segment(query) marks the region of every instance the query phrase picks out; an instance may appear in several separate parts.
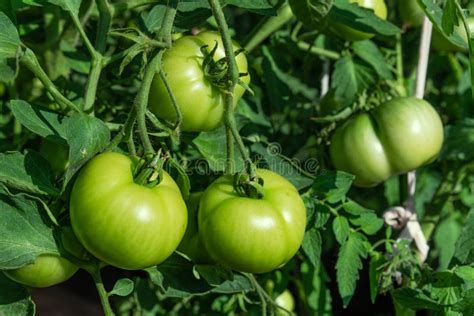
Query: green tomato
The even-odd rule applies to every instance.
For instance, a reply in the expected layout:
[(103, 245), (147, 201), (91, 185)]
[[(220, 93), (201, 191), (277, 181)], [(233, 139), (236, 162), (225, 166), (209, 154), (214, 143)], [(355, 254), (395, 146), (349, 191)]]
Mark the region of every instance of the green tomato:
[[(337, 34), (343, 38), (348, 41), (357, 41), (364, 40), (372, 38), (376, 34), (367, 33), (356, 30), (344, 24), (336, 22), (332, 24), (332, 30)], [(386, 20), (387, 16), (387, 8), (384, 0), (349, 0), (350, 3), (356, 3), (361, 7), (373, 10), (375, 15), (384, 20)]]
[(293, 257), (298, 250), (302, 242), (305, 230), (306, 220), (306, 211), (305, 206), (296, 188), (288, 181), (279, 175), (269, 170), (258, 169), (257, 174), (264, 182), (263, 191), (264, 195), (260, 200), (241, 196), (233, 189), (233, 176), (227, 175), (216, 180), (206, 189), (201, 199), (198, 217), (200, 233), (207, 250), (216, 262), (235, 270), (254, 273), (264, 273), (281, 267)]
[[(432, 44), (433, 48), (439, 51), (450, 52), (458, 52), (465, 51), (465, 47), (458, 46), (452, 43), (442, 34), (435, 28), (433, 28), (432, 39)], [(454, 32), (457, 33), (464, 41), (464, 42), (468, 43), (468, 37), (464, 25), (461, 20), (460, 25), (454, 27)], [(467, 20), (470, 31), (473, 32), (474, 30), (474, 16), (469, 16)]]
[(350, 119), (335, 131), (330, 146), (330, 153), (333, 163), (336, 168), (352, 174), (356, 176), (354, 184), (361, 187), (371, 187), (387, 179), (393, 175), (404, 173), (415, 169), (434, 160), (442, 147), (443, 139), (443, 128), (441, 120), (435, 109), (427, 101), (409, 97), (393, 99), (368, 113), (360, 114)]
[(24, 285), (37, 288), (42, 288), (52, 286), (64, 282), (74, 275), (77, 271), (78, 267), (67, 260), (57, 255), (39, 255), (33, 263), (17, 269), (4, 271), (4, 274), (11, 279)]
[(74, 231), (79, 240), (89, 252), (107, 264), (128, 270), (137, 270), (159, 264), (169, 257), (177, 247), (183, 236), (186, 228), (187, 216), (186, 206), (182, 198), (179, 188), (171, 177), (164, 171), (161, 183), (151, 188), (135, 183), (133, 172), (138, 160), (118, 153), (103, 153), (91, 159), (79, 174), (72, 190), (70, 202), (71, 222)]
[[(214, 55), (214, 61), (226, 57), (220, 36), (217, 32), (206, 31), (194, 36), (183, 36), (173, 43), (173, 47), (165, 52), (163, 57), (162, 66), (182, 114), (181, 131), (206, 131), (218, 127), (222, 122), (224, 111), (224, 93), (206, 77), (202, 65), (204, 58), (200, 48), (207, 45), (210, 52), (218, 42), (218, 47)], [(174, 122), (176, 118), (176, 113), (170, 97), (164, 84), (159, 75), (156, 75), (153, 81), (150, 93), (149, 103), (150, 109), (157, 117)], [(244, 54), (240, 53), (236, 58), (239, 73), (247, 73), (247, 60)], [(237, 85), (234, 91), (234, 108), (246, 90), (241, 85)], [(246, 84), (250, 82), (249, 74), (239, 79)], [(233, 43), (234, 51), (240, 49), (239, 44)]]
[(51, 165), (52, 169), (55, 173), (60, 173), (64, 172), (67, 168), (69, 164), (68, 156), (69, 154), (69, 150), (67, 146), (45, 139), (43, 139), (40, 145), (39, 152)]
[(418, 27), (422, 25), (425, 16), (424, 12), (416, 0), (398, 0), (398, 8), (400, 16), (404, 23), (408, 24), (414, 27)]
[(206, 249), (199, 234), (198, 225), (198, 217), (199, 203), (203, 192), (195, 192), (197, 193), (192, 193), (186, 203), (188, 211), (188, 219), (186, 231), (184, 236), (179, 245), (177, 249), (190, 257), (194, 263), (201, 264), (211, 263), (212, 259)]
[[(293, 310), (294, 312), (295, 304), (294, 298), (291, 292), (287, 289), (286, 289), (275, 299), (275, 303), (279, 306), (282, 307), (288, 311), (292, 312)], [(280, 309), (277, 309), (276, 315), (281, 316), (287, 315), (289, 314)]]

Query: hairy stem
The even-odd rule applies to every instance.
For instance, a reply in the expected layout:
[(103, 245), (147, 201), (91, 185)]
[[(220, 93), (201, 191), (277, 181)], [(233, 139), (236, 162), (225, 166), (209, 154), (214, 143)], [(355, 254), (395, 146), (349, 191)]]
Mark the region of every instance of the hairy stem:
[(94, 56), (96, 52), (93, 46), (85, 32), (85, 31), (78, 17), (71, 12), (70, 11), (70, 16), (79, 33), (79, 34), (84, 42), (91, 56)]
[(114, 313), (109, 302), (107, 293), (104, 287), (99, 267), (97, 269), (91, 272), (90, 272), (93, 279), (95, 283), (97, 291), (99, 295), (105, 316), (112, 316), (115, 314)]
[(168, 81), (167, 78), (166, 74), (162, 71), (160, 73), (160, 77), (164, 84), (169, 96), (171, 100), (172, 105), (176, 113), (176, 121), (172, 127), (173, 130), (176, 130), (180, 125), (182, 121), (182, 114), (174, 94)]
[(240, 135), (239, 134), (235, 120), (233, 109), (234, 99), (233, 93), (239, 79), (239, 72), (235, 58), (232, 42), (229, 31), (222, 8), (218, 0), (209, 0), (213, 15), (216, 20), (222, 39), (226, 56), (228, 66), (227, 75), (227, 83), (226, 92), (224, 98), (225, 105), (224, 122), (227, 128), (231, 131), (232, 135), (245, 162), (247, 171), (251, 179), (256, 179), (256, 169), (251, 160), (248, 151), (247, 151)]

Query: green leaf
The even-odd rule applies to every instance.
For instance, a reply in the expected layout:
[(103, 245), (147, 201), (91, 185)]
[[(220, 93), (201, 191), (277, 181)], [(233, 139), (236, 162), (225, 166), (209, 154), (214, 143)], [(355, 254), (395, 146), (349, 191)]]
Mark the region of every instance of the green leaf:
[(0, 212), (2, 220), (0, 222), (0, 270), (15, 269), (34, 262), (37, 256), (43, 254), (60, 254), (56, 244), (50, 219), (46, 213), (36, 201), (29, 199), (24, 196), (9, 196), (3, 192), (0, 192)]
[(59, 6), (64, 10), (70, 12), (77, 17), (79, 15), (79, 11), (81, 4), (82, 0), (46, 0), (50, 3)]
[(354, 3), (351, 3), (346, 0), (334, 0), (334, 4), (329, 16), (331, 21), (341, 23), (357, 30), (369, 33), (375, 33), (388, 36), (399, 34), (401, 31), (397, 26), (376, 16), (372, 10), (366, 9)]
[(35, 305), (31, 298), (28, 290), (23, 286), (7, 278), (4, 274), (0, 272), (0, 315), (5, 316), (16, 316), (20, 315), (25, 316), (31, 316), (35, 315)]
[(375, 83), (375, 74), (371, 68), (361, 63), (359, 63), (350, 56), (345, 56), (338, 60), (335, 64), (332, 76), (333, 78), (331, 87), (335, 92), (335, 97), (341, 100), (345, 100), (348, 105), (353, 102), (358, 93), (362, 92), (362, 91)]
[(51, 167), (47, 161), (38, 154), (32, 151), (30, 151), (23, 155), (18, 152), (5, 153), (0, 153), (0, 182), (4, 183), (7, 187), (13, 188), (35, 194), (52, 195), (56, 196), (58, 194), (58, 190), (54, 187)]
[(327, 16), (331, 9), (333, 4), (333, 0), (289, 0), (289, 2), (291, 9), (295, 16), (303, 22), (307, 26), (313, 28), (319, 28), (323, 23), (323, 19)]
[(238, 101), (237, 109), (236, 107), (236, 112), (237, 114), (242, 116), (249, 120), (251, 123), (263, 126), (269, 128), (271, 127), (271, 124), (267, 117), (266, 117), (264, 113), (259, 112), (259, 113), (255, 112), (247, 102), (243, 98)]
[(326, 199), (330, 203), (336, 203), (344, 200), (347, 193), (351, 186), (354, 176), (344, 172), (340, 171), (323, 171), (315, 180), (312, 187), (317, 197), (321, 199)]
[(382, 274), (382, 272), (379, 268), (386, 262), (386, 260), (383, 255), (377, 252), (371, 256), (371, 260), (369, 266), (369, 274), (370, 292), (370, 296), (372, 304), (374, 304), (377, 296), (378, 294), (380, 279)]
[(17, 29), (13, 23), (5, 13), (0, 11), (0, 30), (1, 28), (0, 37), (0, 60), (8, 59), (16, 57), (21, 44), (20, 38)]
[(372, 235), (376, 233), (382, 228), (384, 223), (383, 219), (377, 217), (377, 215), (373, 213), (366, 213), (361, 215), (357, 218), (350, 218), (350, 221), (353, 225), (361, 227), (360, 228), (364, 233), (368, 235)]
[(461, 235), (456, 243), (456, 247), (455, 251), (454, 256), (461, 264), (469, 264), (474, 262), (474, 241), (473, 243), (474, 237), (474, 209), (471, 209), (466, 219), (466, 222), (461, 232)]
[(355, 216), (359, 216), (370, 213), (374, 213), (374, 211), (370, 209), (366, 208), (354, 201), (349, 199), (349, 200), (344, 203), (343, 204), (342, 206), (345, 211), (350, 214)]
[(394, 78), (388, 63), (376, 44), (369, 40), (353, 42), (352, 48), (357, 56), (363, 60), (372, 67), (381, 79), (385, 79), (389, 80)]
[[(468, 46), (465, 40), (456, 32), (449, 34), (446, 31), (451, 31), (451, 26), (446, 25), (449, 29), (445, 31), (443, 25), (443, 15), (444, 10), (437, 4), (432, 0), (417, 0), (419, 5), (424, 11), (426, 15), (430, 20), (433, 23), (433, 27), (452, 43), (457, 46), (467, 49)], [(445, 18), (450, 19), (449, 15), (452, 15), (452, 12)], [(452, 22), (448, 23), (451, 24)]]
[(450, 262), (455, 252), (456, 242), (460, 236), (461, 230), (461, 226), (457, 220), (457, 214), (454, 214), (439, 223), (436, 227), (434, 235), (434, 241), (436, 248), (439, 253), (439, 268), (442, 269), (448, 268)]
[(394, 290), (392, 295), (397, 302), (406, 308), (416, 310), (427, 309), (436, 311), (440, 311), (441, 309), (437, 302), (432, 299), (427, 295), (418, 289), (406, 288), (402, 288), (400, 289)]
[(466, 281), (470, 282), (474, 282), (474, 267), (470, 266), (461, 266), (455, 268), (454, 273), (459, 277)]
[(302, 248), (307, 257), (308, 257), (309, 261), (315, 268), (319, 268), (320, 263), (321, 259), (322, 244), (322, 240), (321, 235), (319, 231), (315, 226), (305, 232), (304, 239), (303, 238)]
[(129, 295), (133, 292), (134, 288), (134, 284), (133, 281), (127, 278), (123, 278), (118, 280), (115, 284), (113, 288), (108, 294), (108, 296), (117, 295), (115, 296), (120, 296), (124, 297)]
[(440, 159), (445, 160), (455, 160), (468, 161), (474, 159), (474, 119), (469, 118), (465, 118), (464, 120), (454, 125), (447, 126), (445, 129), (446, 131), (446, 137), (440, 157)]
[(348, 237), (349, 236), (350, 230), (349, 224), (347, 218), (340, 216), (338, 216), (334, 218), (332, 226), (335, 237), (339, 244), (343, 245)]
[(233, 278), (232, 270), (226, 268), (218, 267), (211, 265), (196, 265), (195, 268), (196, 272), (209, 284), (213, 286), (217, 286), (224, 282)]
[(347, 307), (355, 291), (357, 281), (359, 278), (359, 270), (363, 268), (362, 259), (367, 257), (367, 250), (364, 244), (365, 240), (363, 236), (355, 232), (351, 232), (346, 241), (341, 247), (336, 265), (336, 275), (339, 292), (343, 301), (344, 307)]
[(34, 133), (45, 138), (52, 138), (53, 141), (66, 145), (66, 129), (68, 118), (48, 109), (32, 105), (22, 100), (12, 100), (9, 105), (12, 112), (16, 119), (24, 126)]
[(227, 280), (217, 286), (211, 290), (211, 292), (216, 293), (228, 294), (235, 293), (248, 292), (254, 290), (253, 286), (247, 278), (243, 276), (238, 274), (234, 274), (232, 278), (232, 279)]
[(457, 303), (461, 298), (463, 290), (462, 286), (463, 284), (463, 280), (455, 274), (449, 271), (444, 271), (440, 272), (436, 272), (433, 276), (435, 280), (430, 288), (430, 294), (431, 298), (435, 299), (440, 305), (451, 305)]
[(459, 312), (463, 315), (474, 315), (474, 289), (470, 289), (463, 293), (463, 299), (456, 304), (453, 308), (453, 310)]
[(67, 141), (69, 145), (69, 156), (70, 164), (67, 170), (64, 184), (65, 186), (78, 170), (91, 158), (96, 154), (104, 149), (108, 145), (110, 138), (110, 132), (106, 125), (101, 120), (82, 113), (75, 113), (68, 119), (65, 131)]
[[(224, 171), (226, 166), (227, 149), (226, 144), (226, 136), (225, 127), (223, 126), (208, 132), (202, 132), (192, 141), (197, 149), (208, 163), (211, 170), (214, 171)], [(233, 162), (234, 170), (237, 171), (243, 170), (244, 164), (240, 154), (236, 146), (234, 146), (234, 158)]]
[(306, 175), (300, 170), (298, 166), (291, 163), (291, 159), (285, 156), (281, 152), (281, 146), (277, 143), (270, 143), (265, 146), (261, 143), (254, 143), (251, 147), (251, 151), (259, 155), (260, 160), (258, 162), (258, 166), (267, 168), (281, 175), (291, 182), (298, 190), (305, 188), (311, 185), (314, 180), (310, 177)]

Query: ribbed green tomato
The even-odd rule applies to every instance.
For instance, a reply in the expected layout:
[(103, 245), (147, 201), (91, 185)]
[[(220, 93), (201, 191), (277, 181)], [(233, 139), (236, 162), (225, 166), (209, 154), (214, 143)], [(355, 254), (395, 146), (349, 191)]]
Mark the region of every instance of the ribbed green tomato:
[(72, 190), (70, 202), (71, 222), (74, 231), (79, 240), (89, 252), (106, 263), (126, 270), (137, 270), (152, 266), (160, 263), (170, 256), (177, 247), (183, 236), (186, 228), (187, 216), (186, 206), (183, 200), (178, 187), (172, 178), (165, 171), (161, 182), (152, 188), (143, 186), (134, 182), (133, 173), (137, 160), (118, 153), (103, 153), (90, 160), (79, 174)]
[(228, 175), (220, 178), (213, 182), (205, 191), (201, 199), (198, 217), (199, 228), (202, 240), (211, 256), (216, 262), (239, 271), (255, 273), (263, 273), (273, 270), (282, 266), (292, 258), (298, 250), (302, 242), (305, 230), (306, 220), (306, 211), (305, 206), (296, 188), (288, 181), (279, 175), (269, 170), (258, 169), (257, 173), (260, 178), (264, 180), (263, 198), (255, 199), (241, 196), (233, 189), (233, 177)]
[[(332, 23), (332, 30), (347, 41), (357, 41), (364, 40), (372, 38), (374, 34), (362, 32), (354, 29), (341, 23)], [(361, 7), (373, 10), (375, 15), (384, 20), (386, 20), (387, 16), (387, 8), (384, 0), (349, 0), (350, 3), (356, 3)]]
[(52, 286), (64, 282), (74, 275), (77, 271), (78, 267), (67, 260), (57, 255), (39, 255), (33, 263), (17, 269), (11, 270), (3, 271), (6, 276), (15, 281), (24, 285), (37, 288), (42, 288)]
[[(218, 42), (218, 47), (214, 55), (214, 60), (218, 60), (226, 56), (219, 33), (206, 31), (193, 36), (183, 36), (174, 42), (172, 48), (164, 52), (162, 66), (183, 116), (181, 131), (206, 131), (218, 127), (222, 122), (224, 110), (224, 95), (219, 88), (213, 85), (210, 79), (206, 77), (202, 65), (204, 58), (201, 47), (207, 45), (210, 52)], [(150, 93), (149, 102), (150, 110), (158, 117), (172, 122), (176, 120), (176, 113), (166, 88), (160, 76), (156, 75), (153, 81)], [(247, 73), (247, 60), (245, 54), (239, 53), (236, 58), (239, 73)], [(237, 85), (234, 92), (234, 108), (246, 90), (241, 86)], [(239, 79), (247, 84), (251, 81), (248, 74)], [(241, 48), (234, 42), (234, 52)]]
[(400, 16), (403, 22), (415, 27), (421, 26), (423, 22), (425, 16), (424, 12), (416, 0), (397, 0), (398, 4), (398, 8)]
[[(440, 32), (433, 28), (432, 40), (432, 44), (433, 48), (439, 51), (452, 52), (460, 52), (466, 50), (464, 47), (458, 46), (452, 43), (447, 39)], [(460, 25), (454, 27), (454, 32), (457, 33), (464, 41), (464, 42), (468, 43), (468, 37), (464, 25), (461, 20)], [(470, 31), (473, 32), (474, 30), (474, 16), (469, 16), (467, 20)]]
[(415, 169), (434, 160), (442, 147), (443, 139), (443, 127), (439, 115), (429, 103), (423, 100), (410, 97), (394, 99), (382, 105), (370, 112), (357, 115), (349, 120), (335, 131), (330, 146), (330, 152), (333, 163), (336, 168), (352, 174), (356, 176), (354, 184), (361, 187), (371, 187), (387, 179), (393, 175), (404, 173)]
[(184, 236), (179, 245), (177, 249), (190, 257), (194, 263), (200, 264), (211, 263), (212, 259), (206, 249), (199, 234), (198, 225), (198, 213), (200, 201), (203, 192), (196, 192), (191, 194), (186, 202), (187, 207), (188, 211), (188, 219), (186, 231)]

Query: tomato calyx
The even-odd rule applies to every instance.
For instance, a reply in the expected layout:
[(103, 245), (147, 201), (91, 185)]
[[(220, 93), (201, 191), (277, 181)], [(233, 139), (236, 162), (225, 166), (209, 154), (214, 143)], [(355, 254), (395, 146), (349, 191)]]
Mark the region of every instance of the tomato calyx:
[(260, 199), (264, 197), (264, 190), (263, 186), (265, 181), (261, 178), (255, 177), (253, 180), (247, 173), (236, 173), (234, 176), (233, 186), (235, 191), (241, 196), (256, 199)]
[[(214, 46), (211, 51), (208, 51), (208, 45), (201, 46), (201, 51), (204, 57), (202, 64), (202, 66), (205, 78), (213, 85), (222, 91), (226, 91), (228, 82), (229, 80), (227, 75), (228, 73), (228, 65), (226, 57), (221, 58), (216, 61), (214, 57), (218, 47), (217, 40)], [(239, 79), (238, 84), (248, 91), (253, 94), (254, 93), (250, 89), (243, 81)], [(246, 51), (242, 48), (235, 51), (235, 57)], [(239, 73), (239, 77), (243, 77), (248, 75), (248, 73)]]
[(163, 177), (163, 168), (164, 160), (161, 155), (161, 149), (148, 163), (144, 160), (140, 160), (137, 164), (134, 171), (134, 182), (141, 185), (151, 188), (154, 187), (160, 183)]

